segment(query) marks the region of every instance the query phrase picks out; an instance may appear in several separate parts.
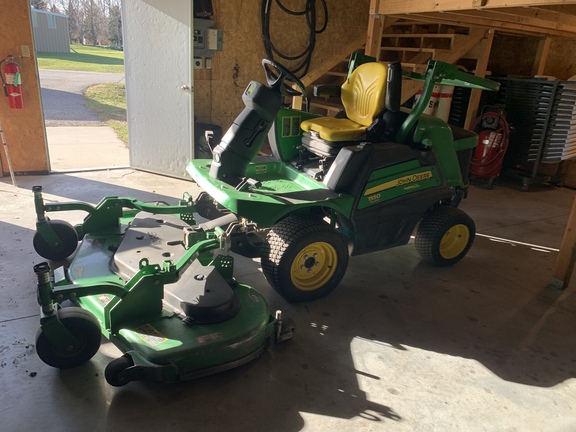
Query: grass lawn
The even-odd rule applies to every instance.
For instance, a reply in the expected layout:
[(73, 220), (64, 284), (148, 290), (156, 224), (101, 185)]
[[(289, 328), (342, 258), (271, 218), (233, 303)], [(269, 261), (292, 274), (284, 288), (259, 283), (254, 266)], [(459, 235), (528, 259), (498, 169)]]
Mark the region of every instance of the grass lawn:
[[(107, 48), (73, 44), (70, 53), (55, 53), (37, 52), (38, 69), (46, 69), (114, 73), (124, 73), (124, 52)], [(85, 95), (87, 107), (97, 114), (101, 121), (114, 129), (117, 135), (124, 143), (128, 144), (128, 134), (126, 116), (126, 92), (124, 84), (112, 83), (110, 84), (98, 84), (87, 89)]]
[(85, 93), (86, 103), (87, 107), (97, 114), (101, 121), (114, 129), (118, 137), (126, 144), (128, 143), (128, 133), (126, 117), (126, 104), (125, 85), (118, 83), (108, 83), (95, 85), (87, 89)]
[(69, 53), (59, 53), (37, 52), (38, 65), (39, 69), (48, 69), (99, 72), (110, 73), (124, 73), (124, 52), (103, 47), (73, 44)]

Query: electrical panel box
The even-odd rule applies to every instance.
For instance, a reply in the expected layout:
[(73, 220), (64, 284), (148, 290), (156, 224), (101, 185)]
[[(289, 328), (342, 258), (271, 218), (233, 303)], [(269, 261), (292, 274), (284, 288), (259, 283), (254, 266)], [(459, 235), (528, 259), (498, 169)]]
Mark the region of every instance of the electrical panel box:
[(221, 29), (214, 28), (214, 21), (205, 19), (194, 19), (194, 34), (193, 39), (194, 57), (201, 57), (212, 58), (214, 51), (222, 51), (222, 44), (223, 34)]

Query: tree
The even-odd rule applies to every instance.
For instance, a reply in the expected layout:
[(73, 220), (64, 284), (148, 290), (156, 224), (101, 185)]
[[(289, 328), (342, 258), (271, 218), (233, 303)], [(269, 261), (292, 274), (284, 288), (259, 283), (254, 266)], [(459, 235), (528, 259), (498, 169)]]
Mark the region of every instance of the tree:
[[(57, 9), (68, 15), (69, 31), (71, 43), (86, 43), (94, 45), (100, 44), (105, 45), (109, 44), (122, 45), (122, 24), (120, 0), (52, 0), (51, 4), (53, 9)], [(39, 0), (30, 0), (36, 2)]]
[(65, 8), (65, 12), (68, 16), (69, 29), (70, 39), (71, 42), (81, 43), (82, 41), (81, 33), (80, 29), (81, 23), (81, 13), (78, 0), (68, 0)]
[(33, 8), (43, 10), (47, 10), (48, 8), (48, 6), (46, 2), (42, 0), (31, 0), (31, 2), (30, 3)]
[(110, 43), (117, 46), (122, 46), (123, 42), (122, 35), (122, 23), (121, 10), (119, 4), (114, 4), (109, 8), (108, 29), (107, 35)]
[(82, 36), (87, 39), (92, 45), (96, 46), (99, 42), (100, 25), (101, 21), (101, 16), (103, 13), (97, 6), (95, 0), (83, 0), (82, 8), (84, 12), (84, 19), (82, 25)]

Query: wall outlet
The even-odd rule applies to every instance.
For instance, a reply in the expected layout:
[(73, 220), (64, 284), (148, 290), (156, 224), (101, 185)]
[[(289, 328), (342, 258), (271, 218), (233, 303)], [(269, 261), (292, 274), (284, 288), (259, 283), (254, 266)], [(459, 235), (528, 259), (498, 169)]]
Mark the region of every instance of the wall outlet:
[(193, 62), (194, 69), (203, 69), (204, 65), (203, 63), (204, 63), (202, 58), (195, 58), (194, 57)]
[(30, 50), (30, 46), (28, 45), (21, 45), (21, 53), (22, 57), (27, 57), (28, 59), (31, 55)]

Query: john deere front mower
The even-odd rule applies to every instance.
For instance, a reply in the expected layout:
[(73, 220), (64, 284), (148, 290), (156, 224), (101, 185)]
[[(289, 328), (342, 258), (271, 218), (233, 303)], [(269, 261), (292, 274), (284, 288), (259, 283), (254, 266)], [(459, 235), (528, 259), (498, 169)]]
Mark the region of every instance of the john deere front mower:
[[(463, 72), (453, 65), (431, 60), (423, 75), (411, 73), (408, 77), (424, 80), (422, 94), (413, 109), (401, 108), (400, 103), (402, 72), (399, 63), (361, 62), (355, 59), (346, 82), (340, 87), (321, 86), (314, 90), (317, 96), (340, 96), (345, 110), (335, 117), (324, 117), (283, 107), (283, 96), (304, 96), (306, 91), (303, 83), (279, 63), (263, 60), (268, 86), (252, 81), (243, 94), (244, 109), (214, 150), (212, 160), (192, 160), (187, 167), (189, 174), (207, 192), (203, 200), (205, 217), (221, 217), (226, 214), (238, 215), (240, 222), (231, 236), (231, 250), (245, 256), (260, 257), (264, 274), (269, 283), (289, 302), (308, 301), (327, 295), (338, 285), (345, 273), (349, 255), (358, 255), (406, 244), (417, 226), (415, 245), (422, 258), (437, 266), (450, 266), (462, 259), (472, 246), (476, 228), (470, 216), (456, 207), (467, 194), (469, 164), (478, 137), (472, 132), (455, 127), (435, 117), (423, 114), (435, 85), (444, 84), (484, 90), (498, 90), (498, 84)], [(267, 136), (270, 143), (275, 160), (261, 161), (257, 156)]]

